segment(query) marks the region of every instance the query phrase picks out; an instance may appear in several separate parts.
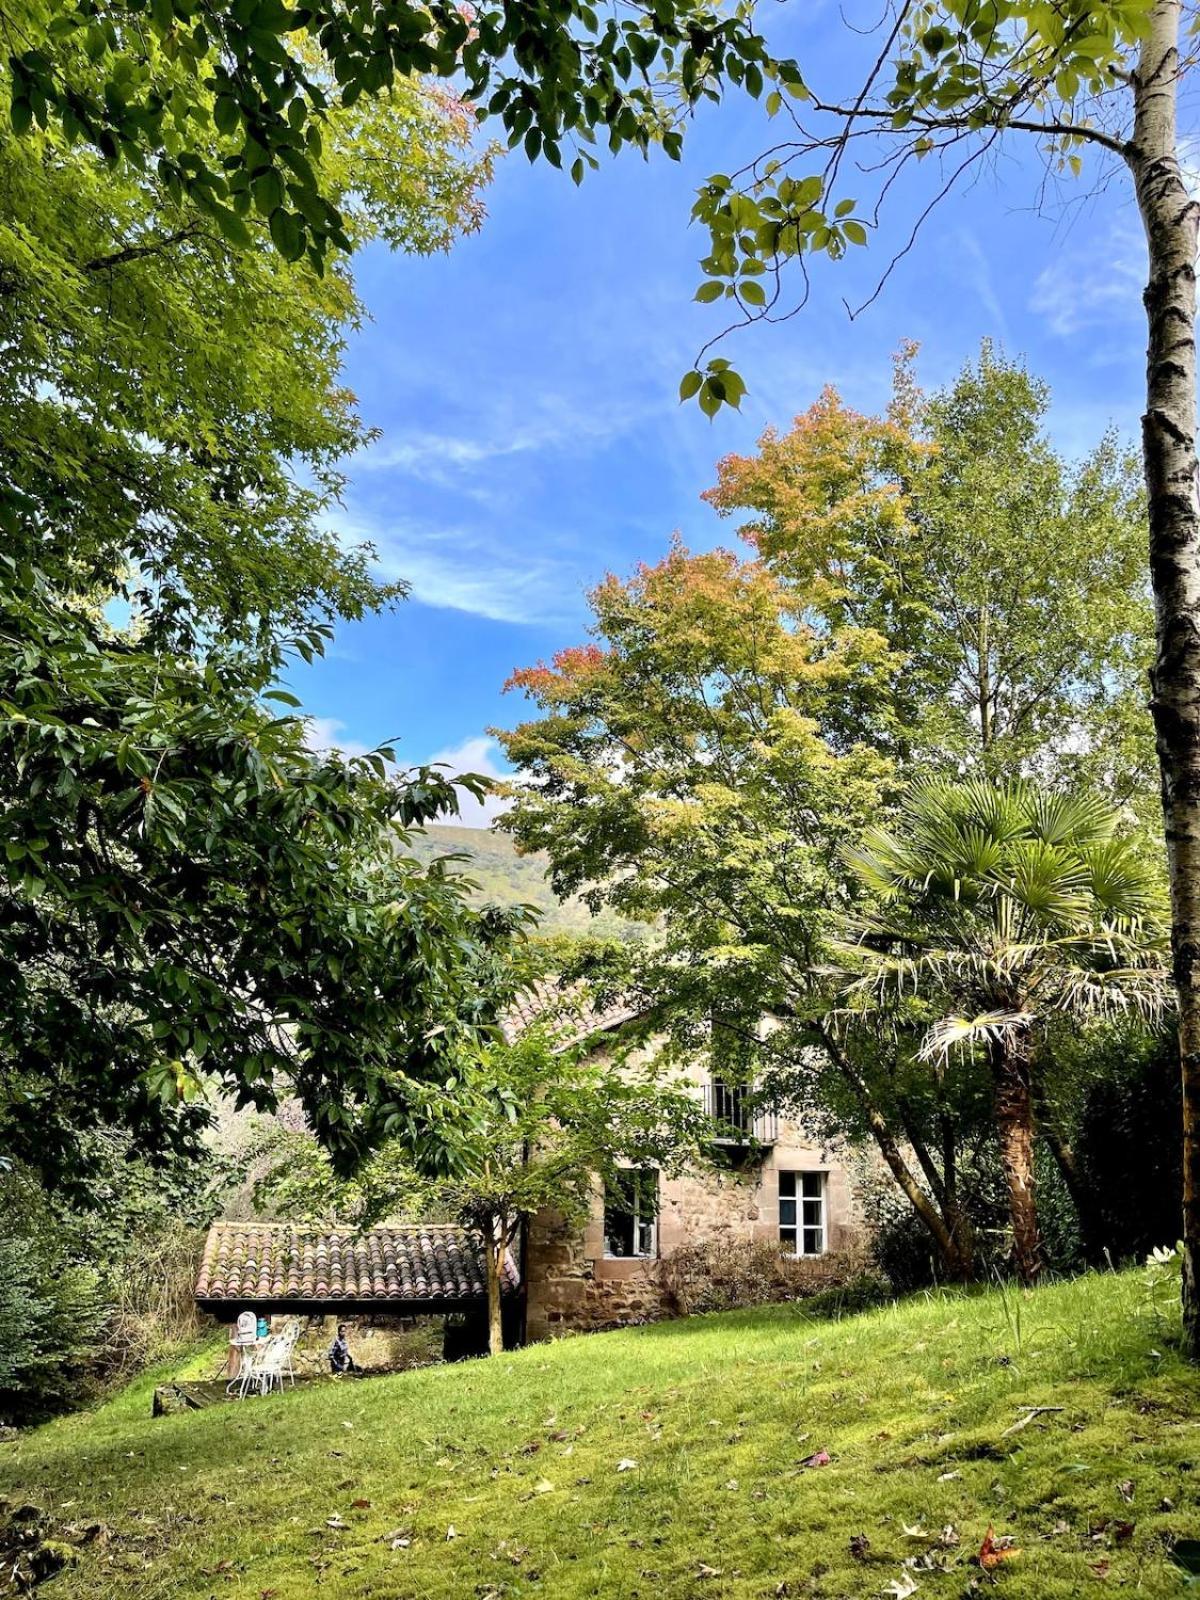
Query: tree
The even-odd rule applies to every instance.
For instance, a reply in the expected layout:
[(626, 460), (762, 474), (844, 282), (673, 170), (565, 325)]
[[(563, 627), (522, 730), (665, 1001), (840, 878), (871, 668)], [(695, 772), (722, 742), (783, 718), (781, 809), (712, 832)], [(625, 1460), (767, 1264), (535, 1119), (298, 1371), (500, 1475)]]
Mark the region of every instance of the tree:
[[(98, 1127), (122, 1128), (148, 1160), (195, 1156), (208, 1113), (203, 1090), (266, 1107), (294, 1092), (343, 1166), (385, 1135), (413, 1129), (456, 1032), (480, 1021), (474, 990), (459, 985), (491, 944), (495, 919), (471, 912), (442, 868), (421, 869), (406, 855), (404, 830), (456, 802), (440, 774), (387, 769), (384, 752), (360, 762), (313, 756), (276, 680), (292, 656), (322, 649), (332, 616), (357, 616), (400, 592), (375, 581), (366, 551), (343, 546), (328, 523), (342, 483), (341, 460), (370, 439), (340, 378), (344, 328), (361, 314), (344, 264), (319, 276), (272, 253), (233, 250), (203, 211), (45, 128), (20, 136), (0, 133), (0, 523), (5, 539), (0, 582), (0, 1141), (51, 1184), (86, 1190)], [(489, 155), (472, 151), (464, 108), (447, 93), (412, 85), (332, 116), (315, 170), (336, 195), (355, 243), (378, 236), (414, 249), (442, 248), (475, 222)]]
[[(1018, 133), (1038, 139), (1050, 170), (1081, 176), (1085, 157), (1129, 177), (1146, 236), (1149, 262), (1144, 295), (1148, 340), (1142, 447), (1156, 631), (1150, 706), (1155, 727), (1169, 872), (1174, 973), (1178, 996), (1183, 1119), (1183, 1310), (1185, 1347), (1200, 1360), (1200, 692), (1200, 494), (1197, 489), (1195, 268), (1200, 205), (1190, 192), (1181, 157), (1180, 100), (1191, 59), (1181, 54), (1181, 33), (1189, 17), (1182, 0), (921, 0), (888, 13), (858, 92), (836, 102), (810, 89), (811, 127), (796, 119), (795, 133), (733, 177), (717, 174), (701, 192), (694, 212), (712, 232), (701, 299), (732, 299), (745, 321), (782, 313), (783, 268), (864, 243), (901, 167), (933, 157), (938, 183), (922, 217), (981, 159)], [(688, 373), (681, 393), (698, 395), (709, 413), (739, 396), (741, 379), (730, 386), (723, 358), (720, 370)], [(855, 186), (871, 171), (879, 185), (873, 204), (842, 193), (850, 170)]]
[(924, 1040), (923, 1055), (943, 1059), (956, 1050), (982, 1050), (989, 1065), (1001, 1159), (1008, 1189), (1015, 1265), (1024, 1282), (1034, 1282), (1043, 1264), (1034, 1190), (1033, 1150), (1041, 1036), (1050, 1018), (1130, 1011), (1156, 1016), (1165, 1002), (1168, 981), (1156, 878), (1117, 830), (1118, 815), (1102, 800), (1049, 794), (1026, 784), (997, 785), (979, 779), (965, 784), (929, 783), (907, 800), (893, 829), (874, 829), (852, 856), (853, 866), (878, 903), (878, 914), (863, 919), (863, 942), (876, 953), (858, 989), (928, 993), (941, 1014)]
[[(501, 121), (512, 143), (559, 166), (574, 147), (573, 178), (597, 162), (583, 147), (603, 128), (611, 149), (660, 143), (673, 156), (682, 148), (679, 112), (716, 93), (723, 74), (758, 95), (772, 66), (745, 3), (728, 12), (696, 0), (678, 0), (655, 11), (601, 16), (584, 0), (556, 6), (540, 0), (482, 6), (467, 14), (452, 0), (416, 6), (352, 8), (333, 0), (293, 9), (276, 0), (197, 7), (193, 0), (117, 0), (65, 5), (51, 0), (18, 0), (8, 16), (14, 47), (9, 58), (11, 118), (18, 132), (56, 124), (71, 143), (87, 142), (111, 162), (145, 170), (172, 199), (199, 206), (235, 245), (248, 243), (247, 219), (256, 213), (269, 220), (271, 240), (288, 261), (306, 257), (319, 271), (330, 253), (352, 248), (344, 201), (317, 168), (329, 118), (426, 76), (464, 81), (469, 97)], [(657, 78), (677, 73), (678, 86), (662, 104)]]
[[(896, 789), (889, 761), (845, 732), (846, 703), (873, 705), (872, 684), (891, 663), (886, 643), (872, 630), (842, 629), (832, 636), (804, 621), (804, 605), (759, 563), (743, 563), (724, 550), (695, 556), (677, 545), (659, 566), (641, 568), (628, 583), (609, 577), (592, 595), (596, 641), (512, 677), (534, 701), (540, 714), (498, 738), (523, 776), (505, 820), (524, 848), (548, 851), (555, 888), (657, 925), (658, 938), (631, 951), (631, 984), (653, 1002), (684, 1051), (711, 1051), (723, 1077), (770, 1078), (770, 1088), (836, 1131), (869, 1138), (956, 1276), (970, 1270), (951, 1170), (944, 1181), (928, 1146), (973, 1098), (969, 1086), (947, 1081), (933, 1087), (900, 1036), (842, 1041), (833, 1022), (844, 979), (841, 933), (850, 885), (843, 858)], [(758, 1024), (766, 1014), (778, 1024), (765, 1034)]]
[[(345, 263), (319, 276), (309, 268), (288, 267), (270, 248), (237, 251), (195, 205), (165, 200), (153, 183), (45, 130), (18, 139), (7, 126), (0, 130), (0, 326), (4, 381), (0, 386), (0, 524), (8, 553), (24, 555), (63, 587), (102, 607), (115, 597), (156, 646), (189, 651), (189, 628), (263, 647), (339, 616), (356, 617), (393, 599), (403, 586), (378, 584), (367, 550), (337, 536), (345, 459), (372, 442), (341, 371), (345, 332), (364, 316)], [(490, 154), (471, 150), (468, 114), (450, 96), (410, 86), (331, 119), (317, 170), (331, 192), (345, 197), (346, 225), (356, 247), (378, 237), (399, 249), (440, 250), (477, 223)], [(251, 231), (256, 245), (269, 241), (265, 224)]]
[(143, 647), (73, 606), (36, 572), (5, 557), (0, 572), (0, 791), (4, 798), (4, 857), (0, 888), (0, 1141), (55, 1182), (85, 1177), (84, 1133), (104, 1123), (129, 1129), (141, 1154), (193, 1150), (206, 1115), (196, 1096), (204, 1080), (243, 1103), (270, 1109), (282, 1094), (298, 1094), (312, 1126), (343, 1166), (382, 1138), (416, 1128), (422, 1095), (432, 1094), (458, 1036), (483, 1022), (476, 978), (491, 945), (493, 917), (468, 910), (459, 885), (436, 866), (425, 870), (405, 854), (403, 830), (456, 803), (454, 787), (436, 771), (388, 772), (389, 751), (351, 761), (309, 753), (303, 721), (269, 713), (261, 699), (278, 665), (217, 648), (176, 660)]
[(546, 1208), (569, 1218), (585, 1218), (598, 1185), (620, 1182), (629, 1167), (671, 1166), (696, 1155), (712, 1128), (698, 1100), (683, 1087), (658, 1077), (653, 1062), (636, 1065), (622, 1049), (597, 1051), (595, 1039), (577, 1040), (580, 993), (576, 987), (515, 1039), (496, 1032), (459, 1065), (451, 1106), (437, 1124), (442, 1149), (437, 1176), (416, 1170), (403, 1144), (385, 1148), (369, 1160), (348, 1186), (332, 1179), (327, 1157), (310, 1141), (284, 1136), (285, 1156), (261, 1187), (274, 1204), (305, 1217), (333, 1212), (339, 1220), (361, 1226), (386, 1215), (440, 1214), (456, 1217), (480, 1238), (486, 1265), (490, 1354), (503, 1351), (502, 1293), (506, 1261), (517, 1248), (523, 1224)]
[[(1122, 800), (1140, 798), (1155, 759), (1142, 704), (1153, 639), (1153, 617), (1144, 565), (1144, 506), (1134, 463), (1109, 434), (1079, 463), (1063, 459), (1045, 435), (1049, 388), (986, 343), (948, 387), (929, 396), (917, 388), (912, 346), (898, 356), (892, 403), (884, 416), (860, 416), (829, 389), (783, 435), (768, 429), (754, 455), (725, 457), (707, 498), (723, 516), (742, 516), (738, 532), (826, 628), (874, 628), (890, 642), (893, 666), (871, 692), (886, 691), (885, 705), (873, 708), (873, 735), (906, 772), (981, 772), (999, 780), (1036, 772), (1046, 782), (1102, 784)], [(861, 728), (862, 708), (849, 711)]]
[[(954, 1275), (971, 1273), (969, 1152), (991, 1123), (988, 1084), (974, 1058), (922, 1062), (918, 1046), (931, 1020), (924, 1001), (896, 997), (847, 1035), (841, 1025), (842, 927), (859, 891), (843, 854), (913, 780), (967, 768), (1003, 780), (1029, 769), (1047, 783), (1097, 781), (1117, 800), (1137, 791), (1147, 752), (1129, 729), (1149, 628), (1134, 491), (1116, 448), (1107, 439), (1078, 467), (1055, 456), (1039, 427), (1047, 395), (1026, 373), (987, 350), (943, 393), (920, 395), (906, 355), (887, 417), (860, 417), (828, 393), (784, 436), (767, 435), (757, 455), (724, 460), (712, 498), (725, 514), (752, 513), (742, 528), (760, 558), (747, 564), (725, 551), (695, 557), (678, 547), (660, 564), (593, 592), (594, 642), (511, 678), (535, 701), (538, 715), (500, 738), (522, 775), (507, 822), (523, 846), (548, 850), (556, 887), (662, 926), (662, 943), (638, 954), (641, 983), (703, 1050), (744, 1044), (742, 1068), (829, 1129), (871, 1139)], [(991, 677), (992, 737), (985, 739), (976, 690), (981, 662)], [(755, 1035), (763, 1013), (785, 1021), (764, 1040)], [(1071, 672), (1063, 672), (1063, 633), (1071, 643)]]
[[(892, 194), (897, 168), (933, 155), (942, 177), (926, 211), (1003, 138), (1035, 136), (1061, 171), (1082, 172), (1084, 151), (1127, 167), (1148, 239), (1150, 266), (1146, 297), (1149, 344), (1143, 442), (1157, 643), (1152, 689), (1168, 847), (1183, 1086), (1185, 1219), (1184, 1307), (1187, 1347), (1200, 1356), (1200, 694), (1200, 495), (1197, 491), (1194, 267), (1200, 207), (1189, 194), (1181, 163), (1178, 116), (1184, 0), (907, 0), (883, 18), (859, 91), (841, 103), (814, 94), (795, 63), (774, 61), (741, 9), (725, 17), (686, 0), (603, 20), (581, 0), (557, 8), (538, 0), (478, 10), (470, 20), (446, 0), (423, 10), (349, 12), (331, 3), (292, 11), (274, 1), (212, 8), (197, 20), (191, 0), (161, 0), (143, 21), (139, 0), (88, 0), (73, 8), (27, 5), (21, 15), (24, 48), (11, 57), (11, 115), (19, 131), (59, 121), (68, 138), (89, 140), (111, 161), (155, 159), (157, 174), (173, 197), (191, 196), (239, 243), (252, 205), (271, 218), (273, 242), (290, 259), (348, 246), (337, 206), (327, 199), (309, 158), (321, 147), (319, 124), (330, 102), (351, 104), (409, 74), (464, 72), (469, 90), (533, 156), (561, 162), (563, 142), (607, 125), (611, 144), (681, 146), (676, 117), (730, 79), (795, 121), (795, 133), (735, 175), (714, 174), (701, 189), (693, 213), (711, 232), (700, 300), (732, 302), (740, 321), (785, 314), (784, 269), (867, 244), (876, 209), (843, 192), (845, 172), (877, 174), (879, 206)], [(745, 383), (723, 356), (685, 374), (680, 390), (710, 414), (741, 399)], [(224, 160), (195, 138), (210, 98)], [(877, 163), (847, 160), (860, 141), (880, 137), (891, 144)], [(305, 67), (295, 31), (319, 42), (326, 74)], [(808, 107), (821, 125), (809, 130), (796, 116), (793, 99)], [(578, 179), (591, 157), (582, 151), (571, 168)]]

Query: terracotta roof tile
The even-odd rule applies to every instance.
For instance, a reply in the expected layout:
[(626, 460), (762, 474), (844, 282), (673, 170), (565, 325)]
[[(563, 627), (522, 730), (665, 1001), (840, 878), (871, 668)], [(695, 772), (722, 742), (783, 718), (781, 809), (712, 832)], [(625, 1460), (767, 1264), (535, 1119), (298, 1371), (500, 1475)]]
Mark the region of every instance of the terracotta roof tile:
[[(259, 1303), (283, 1300), (347, 1302), (473, 1302), (486, 1298), (486, 1273), (480, 1246), (468, 1231), (457, 1226), (415, 1223), (377, 1226), (360, 1233), (348, 1229), (326, 1230), (274, 1223), (216, 1222), (209, 1230), (194, 1296), (201, 1302)], [(511, 1261), (506, 1263), (505, 1289), (516, 1288), (518, 1275)]]
[(557, 1049), (566, 1050), (596, 1035), (608, 1032), (644, 1014), (644, 1007), (622, 998), (600, 1007), (594, 1004), (586, 984), (580, 981), (563, 988), (548, 980), (543, 980), (522, 992), (511, 1004), (501, 1024), (506, 1040), (512, 1042), (537, 1022), (546, 1025)]

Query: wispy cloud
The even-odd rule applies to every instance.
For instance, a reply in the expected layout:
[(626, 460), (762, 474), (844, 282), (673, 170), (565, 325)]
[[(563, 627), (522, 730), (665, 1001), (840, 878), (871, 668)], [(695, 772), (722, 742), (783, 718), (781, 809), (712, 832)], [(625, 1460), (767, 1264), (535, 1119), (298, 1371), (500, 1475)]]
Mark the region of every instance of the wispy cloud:
[[(1119, 326), (1123, 333), (1128, 324), (1140, 316), (1140, 291), (1145, 279), (1145, 246), (1140, 232), (1130, 218), (1113, 222), (1100, 246), (1082, 241), (1075, 247), (1061, 250), (1036, 278), (1029, 308), (1044, 318), (1053, 334), (1068, 339), (1082, 332)], [(1108, 341), (1101, 340), (1095, 352), (1102, 360), (1112, 349)]]
[(581, 616), (583, 583), (574, 564), (565, 553), (557, 553), (544, 532), (430, 526), (413, 519), (390, 519), (378, 514), (367, 516), (356, 512), (337, 520), (338, 535), (349, 544), (367, 543), (374, 547), (379, 575), (390, 581), (403, 580), (410, 585), (412, 597), (423, 604), (450, 609), (489, 620), (516, 624), (569, 622)]
[(471, 431), (409, 429), (389, 432), (354, 457), (354, 471), (372, 473), (398, 471), (429, 484), (462, 486), (462, 479), (512, 457), (550, 451), (560, 454), (585, 453), (609, 443), (646, 416), (648, 404), (608, 397), (601, 404), (581, 405), (578, 398), (556, 393), (533, 400), (523, 395), (520, 409), (506, 400), (473, 413)]

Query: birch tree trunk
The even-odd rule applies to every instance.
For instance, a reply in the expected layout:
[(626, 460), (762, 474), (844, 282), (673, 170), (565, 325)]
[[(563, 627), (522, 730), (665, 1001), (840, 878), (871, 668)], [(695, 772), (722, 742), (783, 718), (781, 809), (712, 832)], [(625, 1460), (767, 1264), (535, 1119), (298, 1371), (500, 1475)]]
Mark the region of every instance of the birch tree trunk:
[(1174, 969), (1178, 995), (1183, 1114), (1184, 1188), (1183, 1320), (1185, 1349), (1200, 1359), (1200, 507), (1197, 500), (1195, 286), (1198, 206), (1189, 194), (1180, 167), (1177, 138), (1180, 0), (1156, 0), (1133, 80), (1134, 132), (1126, 153), (1148, 244), (1149, 272), (1144, 297), (1148, 326), (1147, 402), (1142, 424), (1144, 469), (1148, 496), (1151, 572), (1156, 611), (1156, 654), (1151, 676), (1151, 701), (1159, 757), (1171, 897)]

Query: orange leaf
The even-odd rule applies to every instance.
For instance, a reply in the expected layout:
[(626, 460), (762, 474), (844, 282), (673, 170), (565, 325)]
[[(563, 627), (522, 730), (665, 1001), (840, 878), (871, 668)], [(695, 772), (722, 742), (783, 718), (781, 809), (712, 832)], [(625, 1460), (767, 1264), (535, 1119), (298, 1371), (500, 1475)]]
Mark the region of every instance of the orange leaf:
[(993, 1571), (1002, 1561), (1018, 1556), (1021, 1552), (1005, 1539), (998, 1542), (995, 1537), (993, 1525), (989, 1524), (986, 1534), (978, 1554), (979, 1565), (986, 1571)]

